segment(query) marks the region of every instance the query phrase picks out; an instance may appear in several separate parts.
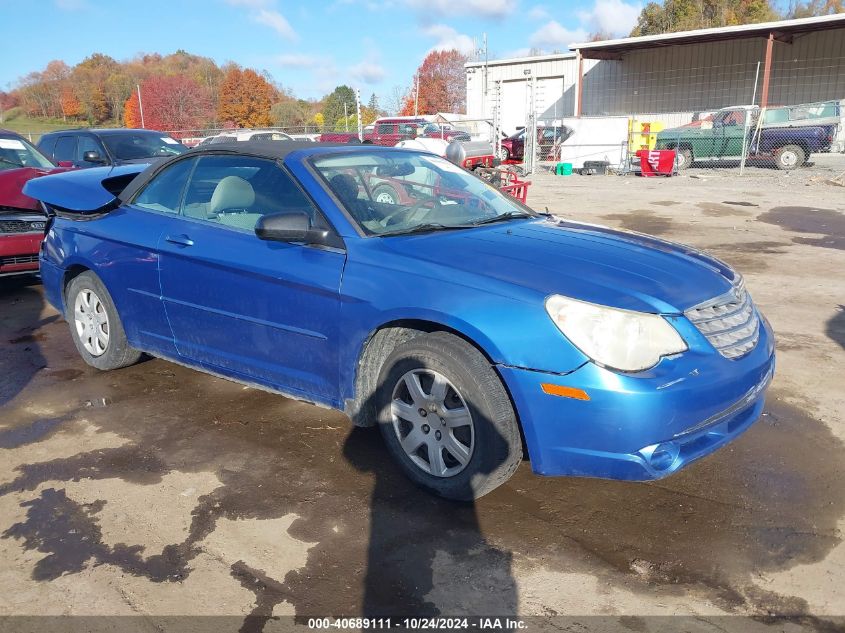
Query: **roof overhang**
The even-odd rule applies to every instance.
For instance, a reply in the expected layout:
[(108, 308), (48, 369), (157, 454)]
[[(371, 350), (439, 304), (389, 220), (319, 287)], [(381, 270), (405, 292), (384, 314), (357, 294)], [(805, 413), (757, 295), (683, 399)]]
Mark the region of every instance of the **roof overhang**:
[(717, 42), (750, 38), (768, 37), (771, 33), (776, 41), (791, 43), (795, 35), (814, 31), (834, 29), (845, 29), (845, 14), (831, 15), (774, 22), (714, 28), (646, 36), (573, 44), (569, 46), (571, 50), (580, 52), (583, 58), (592, 59), (619, 59), (626, 53), (647, 49), (710, 42)]

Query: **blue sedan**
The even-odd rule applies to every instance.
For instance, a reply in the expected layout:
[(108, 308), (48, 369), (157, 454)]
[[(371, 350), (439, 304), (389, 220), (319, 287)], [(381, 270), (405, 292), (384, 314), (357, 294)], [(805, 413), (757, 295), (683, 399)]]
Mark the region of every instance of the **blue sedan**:
[(345, 412), (357, 426), (379, 426), (388, 451), (409, 478), (432, 493), (455, 499), (476, 499), (509, 479), (527, 453), (535, 473), (640, 480), (663, 478), (737, 437), (759, 418), (775, 364), (773, 335), (737, 273), (723, 263), (694, 249), (642, 235), (556, 219), (533, 211), (473, 175), (431, 154), (390, 148), (252, 142), (199, 148), (151, 166), (89, 169), (29, 181), (24, 192), (42, 201), (52, 216), (41, 256), (41, 273), (48, 300), (64, 314), (78, 352), (90, 366), (110, 371), (135, 363), (143, 353), (179, 362), (209, 373)]

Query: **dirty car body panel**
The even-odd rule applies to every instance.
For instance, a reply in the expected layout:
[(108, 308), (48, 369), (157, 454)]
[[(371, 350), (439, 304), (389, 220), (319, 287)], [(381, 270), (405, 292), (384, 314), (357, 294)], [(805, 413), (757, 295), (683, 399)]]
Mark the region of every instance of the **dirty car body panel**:
[[(43, 280), (50, 302), (65, 312), (64, 286), (76, 270), (92, 269), (110, 291), (131, 345), (150, 353), (322, 405), (348, 411), (365, 396), (357, 379), (364, 350), (376, 332), (387, 326), (418, 327), (455, 333), (479, 349), (500, 377), (514, 405), (534, 471), (544, 475), (570, 475), (642, 480), (664, 477), (736, 438), (759, 417), (775, 362), (773, 333), (745, 290), (742, 278), (725, 264), (699, 251), (646, 236), (525, 213), (494, 223), (377, 235), (367, 230), (320, 169), (320, 161), (364, 157), (397, 162), (418, 160), (422, 153), (392, 148), (333, 146), (309, 143), (277, 143), (267, 146), (241, 143), (239, 147), (200, 148), (142, 172), (118, 195), (82, 185), (78, 194), (61, 175), (33, 181), (27, 193), (58, 209), (42, 251)], [(180, 185), (180, 213), (145, 207), (138, 200), (179, 161), (206, 160), (215, 156), (272, 162), (318, 212), (333, 239), (330, 246), (264, 241), (242, 226), (219, 226), (185, 214), (192, 185)], [(556, 295), (624, 314), (648, 315), (668, 324), (685, 347), (642, 370), (619, 370), (597, 360), (574, 344), (544, 305)], [(549, 385), (585, 394), (576, 398), (547, 393)], [(86, 170), (91, 180), (115, 178), (108, 170)], [(222, 213), (215, 222), (241, 222)]]

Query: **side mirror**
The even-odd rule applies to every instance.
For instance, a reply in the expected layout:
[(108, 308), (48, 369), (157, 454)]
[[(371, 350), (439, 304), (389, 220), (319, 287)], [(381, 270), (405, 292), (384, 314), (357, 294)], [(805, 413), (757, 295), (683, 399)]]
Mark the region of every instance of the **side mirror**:
[(83, 159), (85, 162), (100, 163), (105, 162), (104, 158), (96, 151), (86, 151), (83, 155)]
[(320, 229), (312, 229), (309, 215), (302, 213), (280, 213), (262, 216), (258, 221), (255, 228), (256, 235), (262, 240), (284, 242), (299, 242), (307, 244), (326, 244), (329, 231)]

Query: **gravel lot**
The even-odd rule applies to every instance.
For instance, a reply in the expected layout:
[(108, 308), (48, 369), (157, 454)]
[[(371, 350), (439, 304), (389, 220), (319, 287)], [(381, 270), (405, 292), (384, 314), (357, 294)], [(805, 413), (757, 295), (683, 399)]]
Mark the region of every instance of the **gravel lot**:
[[(824, 182), (836, 169), (822, 166), (789, 173), (757, 168), (741, 179), (735, 170), (692, 170), (672, 179), (535, 175), (528, 204), (576, 219), (639, 231), (705, 248), (744, 272), (751, 293), (778, 333), (779, 365), (764, 418), (736, 443), (664, 481), (646, 484), (535, 477), (526, 462), (510, 482), (472, 506), (436, 500), (409, 485), (387, 459), (377, 432), (352, 429), (343, 415), (224, 381), (157, 359), (115, 372), (100, 373), (85, 366), (74, 350), (65, 322), (44, 302), (38, 282), (3, 281), (0, 296), (0, 615), (228, 615), (224, 629), (271, 630), (270, 615), (353, 615), (388, 611), (397, 615), (514, 614), (537, 616), (533, 624), (583, 631), (576, 624), (654, 631), (661, 621), (640, 616), (694, 615), (690, 629), (774, 630), (765, 621), (719, 617), (729, 615), (795, 615), (789, 630), (836, 630), (835, 616), (845, 615), (845, 518), (845, 189)], [(148, 617), (123, 620), (115, 630), (162, 630), (170, 627)], [(559, 620), (563, 615), (606, 615), (607, 620)]]

